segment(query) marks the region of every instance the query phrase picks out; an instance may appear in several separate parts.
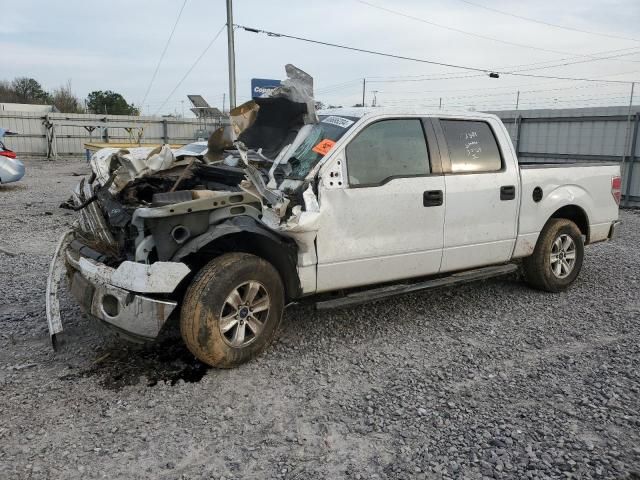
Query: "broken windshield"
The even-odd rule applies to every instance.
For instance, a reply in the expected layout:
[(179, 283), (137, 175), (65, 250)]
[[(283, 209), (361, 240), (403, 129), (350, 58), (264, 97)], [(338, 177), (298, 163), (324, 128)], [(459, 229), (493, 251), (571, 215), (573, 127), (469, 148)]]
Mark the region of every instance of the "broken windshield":
[(329, 151), (333, 146), (359, 118), (333, 115), (323, 115), (319, 117), (321, 122), (314, 125), (309, 134), (304, 141), (295, 151), (289, 161), (293, 171), (287, 177), (291, 179), (303, 180), (311, 170)]

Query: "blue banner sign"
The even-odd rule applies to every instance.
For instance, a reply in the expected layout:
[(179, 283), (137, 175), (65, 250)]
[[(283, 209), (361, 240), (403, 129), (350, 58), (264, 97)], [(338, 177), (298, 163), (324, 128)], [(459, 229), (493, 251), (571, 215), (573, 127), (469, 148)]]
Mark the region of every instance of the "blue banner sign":
[(252, 78), (251, 81), (251, 98), (257, 98), (266, 97), (270, 96), (274, 89), (280, 86), (281, 83), (280, 80), (270, 79), (266, 79)]

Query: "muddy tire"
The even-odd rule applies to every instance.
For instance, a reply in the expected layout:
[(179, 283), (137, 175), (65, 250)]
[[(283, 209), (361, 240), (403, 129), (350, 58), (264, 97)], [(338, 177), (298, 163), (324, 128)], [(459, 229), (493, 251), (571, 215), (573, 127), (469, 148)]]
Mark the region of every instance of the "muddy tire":
[(243, 253), (229, 253), (213, 259), (198, 273), (187, 290), (181, 310), (180, 326), (182, 338), (191, 352), (204, 363), (218, 368), (231, 368), (251, 360), (263, 351), (274, 339), (281, 323), (284, 305), (284, 291), (280, 275), (270, 263), (259, 257)]
[(569, 220), (563, 219), (551, 219), (544, 227), (539, 237), (533, 254), (523, 260), (524, 277), (527, 283), (534, 288), (551, 292), (563, 291), (571, 285), (578, 275), (582, 267), (584, 252), (584, 245), (581, 233), (576, 224)]

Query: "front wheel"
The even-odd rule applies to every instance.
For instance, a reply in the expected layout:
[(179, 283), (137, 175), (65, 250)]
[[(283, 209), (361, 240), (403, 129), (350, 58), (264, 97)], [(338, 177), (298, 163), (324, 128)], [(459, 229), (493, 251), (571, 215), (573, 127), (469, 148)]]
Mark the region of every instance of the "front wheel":
[(535, 288), (551, 292), (558, 292), (566, 289), (574, 282), (581, 269), (584, 253), (584, 245), (581, 233), (576, 224), (566, 219), (551, 219), (542, 230), (535, 248), (533, 254), (523, 260), (524, 275), (527, 283)]
[(181, 310), (180, 326), (182, 337), (190, 351), (200, 360), (214, 367), (227, 368), (239, 365), (253, 358), (263, 351), (273, 340), (280, 326), (284, 305), (284, 291), (280, 275), (270, 263), (259, 257), (244, 253), (229, 253), (213, 259), (197, 275), (187, 290)]

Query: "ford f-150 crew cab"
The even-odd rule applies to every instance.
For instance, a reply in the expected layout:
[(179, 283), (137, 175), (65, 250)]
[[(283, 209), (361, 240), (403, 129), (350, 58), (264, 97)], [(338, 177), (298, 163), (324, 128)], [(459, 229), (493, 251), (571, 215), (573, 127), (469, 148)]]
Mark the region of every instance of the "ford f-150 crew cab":
[(66, 270), (71, 292), (88, 316), (108, 324), (123, 335), (142, 340), (154, 340), (170, 317), (179, 320), (182, 337), (190, 350), (202, 361), (217, 367), (232, 367), (253, 358), (271, 342), (279, 327), (285, 305), (305, 297), (315, 298), (320, 309), (351, 305), (398, 294), (496, 276), (522, 268), (525, 280), (533, 287), (555, 293), (573, 284), (581, 269), (585, 245), (612, 239), (616, 231), (620, 196), (620, 170), (617, 164), (519, 164), (506, 128), (494, 114), (377, 108), (338, 109), (316, 112), (311, 94), (311, 77), (288, 65), (289, 78), (271, 97), (248, 102), (231, 112), (232, 127), (213, 132), (205, 155), (174, 154), (167, 146), (157, 150), (100, 151), (90, 161), (94, 173), (77, 187), (68, 205), (79, 213), (75, 228), (62, 237), (51, 265), (47, 294), (47, 309), (51, 338), (62, 331), (57, 295), (59, 279)]

